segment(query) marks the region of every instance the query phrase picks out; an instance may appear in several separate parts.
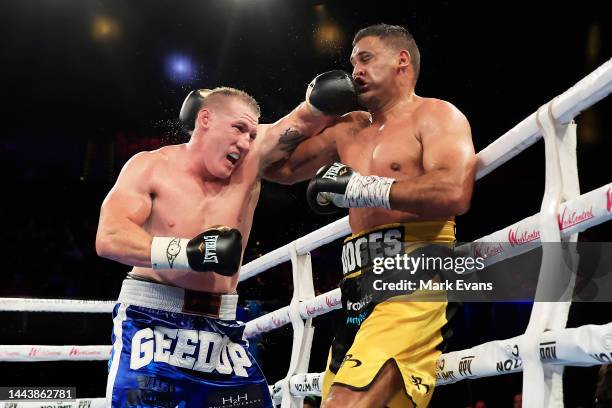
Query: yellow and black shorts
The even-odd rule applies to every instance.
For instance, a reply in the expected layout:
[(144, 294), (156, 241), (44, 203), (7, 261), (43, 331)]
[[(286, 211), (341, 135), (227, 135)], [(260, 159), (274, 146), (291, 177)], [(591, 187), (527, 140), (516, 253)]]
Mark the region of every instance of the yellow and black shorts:
[[(435, 383), (435, 363), (449, 335), (448, 324), (456, 309), (448, 304), (445, 291), (435, 290), (410, 290), (404, 286), (402, 290), (378, 290), (383, 283), (392, 283), (394, 288), (402, 288), (407, 272), (406, 268), (393, 268), (375, 271), (376, 259), (398, 257), (404, 254), (419, 258), (443, 256), (451, 253), (455, 241), (454, 220), (382, 225), (374, 229), (352, 235), (345, 240), (342, 255), (344, 277), (341, 284), (344, 323), (337, 332), (332, 344), (323, 384), (323, 399), (327, 396), (332, 384), (342, 385), (354, 390), (365, 390), (370, 387), (385, 364), (395, 364), (402, 375), (405, 389), (394, 397), (388, 407), (426, 407), (431, 399)], [(424, 281), (439, 280), (437, 270), (422, 270), (410, 275)]]

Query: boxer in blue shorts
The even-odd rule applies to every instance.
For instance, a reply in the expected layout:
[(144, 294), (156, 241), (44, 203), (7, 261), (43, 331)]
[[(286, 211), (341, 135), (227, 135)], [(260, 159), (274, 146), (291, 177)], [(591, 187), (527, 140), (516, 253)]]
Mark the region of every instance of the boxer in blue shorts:
[[(155, 151), (138, 153), (127, 162), (102, 205), (96, 240), (96, 249), (99, 255), (133, 267), (123, 285), (113, 316), (113, 347), (106, 393), (108, 407), (271, 407), (272, 403), (265, 378), (257, 364), (248, 352), (248, 343), (243, 338), (244, 324), (235, 320), (237, 299), (236, 290), (243, 253), (247, 243), (260, 190), (260, 181), (264, 170), (274, 162), (287, 157), (304, 136), (318, 133), (333, 120), (332, 116), (349, 110), (356, 101), (354, 92), (337, 92), (339, 87), (353, 87), (349, 77), (332, 73), (317, 78), (309, 87), (308, 100), (274, 125), (258, 125), (259, 108), (255, 100), (245, 92), (226, 87), (192, 92), (183, 104), (180, 117), (192, 133), (188, 143), (163, 147)], [(346, 97), (324, 97), (329, 91)]]
[[(244, 324), (235, 320), (237, 295), (220, 295), (192, 291), (131, 278), (124, 282), (114, 313), (113, 356), (110, 361), (108, 386), (111, 393), (113, 406), (130, 407), (150, 406), (161, 407), (225, 407), (229, 406), (252, 407), (270, 407), (270, 396), (266, 381), (257, 364), (247, 351), (248, 343), (243, 338)], [(119, 366), (130, 369), (118, 370)]]

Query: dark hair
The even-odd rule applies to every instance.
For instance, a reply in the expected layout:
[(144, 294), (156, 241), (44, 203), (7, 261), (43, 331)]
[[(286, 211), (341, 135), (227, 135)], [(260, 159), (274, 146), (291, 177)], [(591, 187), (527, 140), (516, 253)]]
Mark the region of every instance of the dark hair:
[(354, 47), (358, 41), (365, 37), (371, 36), (380, 38), (386, 45), (391, 47), (395, 50), (407, 50), (410, 55), (410, 59), (414, 72), (414, 81), (416, 84), (420, 70), (420, 55), (418, 47), (411, 33), (405, 27), (381, 23), (363, 28), (357, 32), (353, 40), (352, 46)]

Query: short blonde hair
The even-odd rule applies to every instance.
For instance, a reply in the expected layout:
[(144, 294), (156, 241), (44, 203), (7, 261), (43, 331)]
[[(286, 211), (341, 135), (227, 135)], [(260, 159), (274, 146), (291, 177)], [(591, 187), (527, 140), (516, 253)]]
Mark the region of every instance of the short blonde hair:
[(231, 98), (236, 98), (242, 101), (252, 108), (259, 118), (261, 114), (261, 110), (256, 100), (250, 95), (244, 91), (229, 87), (217, 87), (211, 90), (207, 89), (200, 90), (200, 95), (204, 98), (200, 109), (214, 105), (219, 99), (224, 97)]

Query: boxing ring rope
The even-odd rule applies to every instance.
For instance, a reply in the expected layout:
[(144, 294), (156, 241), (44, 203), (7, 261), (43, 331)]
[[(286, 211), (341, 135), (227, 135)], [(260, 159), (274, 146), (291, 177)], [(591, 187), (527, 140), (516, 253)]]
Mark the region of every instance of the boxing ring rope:
[[(299, 397), (320, 394), (321, 373), (305, 373), (313, 334), (310, 322), (313, 317), (341, 307), (339, 288), (314, 298), (311, 273), (307, 284), (295, 269), (310, 271), (309, 251), (351, 233), (347, 216), (251, 262), (241, 268), (240, 282), (285, 261), (292, 260), (295, 292), (290, 305), (249, 322), (244, 332), (247, 337), (279, 327), (290, 322), (302, 335), (294, 336), (294, 350), (287, 377), (275, 385), (276, 402), (281, 398), (283, 407), (300, 402)], [(536, 331), (536, 336), (526, 334), (511, 339), (489, 342), (469, 349), (443, 354), (437, 363), (436, 375), (438, 384), (448, 384), (464, 378), (475, 378), (520, 371), (522, 362), (517, 346), (528, 338), (532, 349), (539, 352), (538, 363), (588, 366), (612, 361), (612, 324), (599, 326), (590, 325), (577, 328), (556, 330), (544, 333)], [(612, 218), (612, 184), (608, 184), (581, 196), (568, 192), (562, 182), (577, 176), (574, 163), (574, 174), (557, 175), (557, 180), (549, 183), (549, 158), (547, 153), (547, 189), (552, 185), (558, 194), (553, 199), (554, 216), (562, 222), (555, 227), (558, 238), (575, 239), (577, 233)], [(538, 245), (540, 236), (544, 236), (551, 227), (541, 222), (539, 213), (471, 243), (461, 246), (458, 250), (487, 254), (486, 263), (491, 264), (529, 250)], [(582, 111), (607, 96), (612, 90), (612, 59), (544, 106), (553, 127), (569, 122)], [(476, 178), (480, 179), (534, 143), (541, 137), (543, 116), (536, 112), (525, 119), (478, 154), (478, 170)], [(0, 346), (0, 361), (38, 361), (40, 357), (55, 360), (106, 360), (110, 354), (110, 346)], [(47, 311), (105, 313), (110, 311), (114, 302), (0, 298), (0, 311)], [(556, 159), (567, 163), (567, 152), (555, 145)], [(493, 241), (503, 244), (506, 251), (497, 251), (486, 247), (486, 243)], [(103, 406), (104, 398), (84, 400), (94, 406)], [(568, 189), (577, 191), (577, 184)], [(560, 204), (562, 196), (568, 201)], [(297, 349), (299, 355), (297, 360), (294, 355)], [(546, 140), (548, 153), (550, 142)], [(19, 407), (29, 405), (18, 403)]]
[[(485, 257), (484, 265), (488, 266), (531, 250), (541, 245), (538, 228), (538, 214), (534, 214), (493, 233), (457, 247), (458, 253)], [(584, 194), (577, 198), (560, 204), (559, 219), (569, 216), (561, 229), (561, 237), (566, 238), (612, 219), (612, 183), (610, 183)], [(66, 299), (0, 298), (0, 312), (57, 312), (80, 313), (111, 313), (116, 301), (97, 301)], [(304, 319), (318, 316), (341, 307), (340, 289), (336, 288), (302, 304), (300, 313)], [(245, 337), (250, 337), (282, 326), (288, 323), (288, 305), (246, 323)], [(318, 230), (303, 237), (304, 238), (319, 232)], [(326, 229), (334, 223), (320, 229)], [(256, 260), (244, 266), (253, 264)], [(277, 324), (280, 319), (283, 324)]]
[[(582, 111), (596, 103), (612, 92), (612, 60), (609, 60), (562, 94), (556, 97), (553, 112), (556, 118), (568, 122)], [(515, 156), (540, 139), (541, 135), (537, 126), (535, 113), (529, 116), (488, 146), (478, 153), (478, 167), (476, 179), (480, 179)], [(347, 216), (296, 240), (298, 254), (304, 254), (318, 247), (350, 234), (350, 230)], [(289, 243), (266, 254), (242, 267), (240, 282), (281, 263), (290, 260), (289, 251)]]
[[(501, 261), (524, 253), (541, 245), (538, 228), (537, 213), (520, 221), (474, 241), (457, 247), (457, 252), (485, 257), (484, 265), (489, 266)], [(561, 227), (561, 237), (566, 238), (612, 219), (612, 183), (603, 186), (561, 205), (559, 217), (567, 213), (575, 215), (572, 222)], [(111, 313), (115, 301), (89, 301), (64, 299), (0, 298), (0, 311), (39, 312)], [(316, 317), (341, 307), (341, 290), (337, 288), (303, 302), (300, 306), (300, 316), (304, 319)], [(289, 323), (289, 306), (286, 306), (247, 322), (245, 330), (245, 337), (250, 338), (262, 333), (281, 327)], [(31, 347), (40, 347), (39, 357), (45, 354), (42, 350), (49, 350), (49, 353), (60, 353), (62, 357), (52, 358), (52, 354), (43, 361), (62, 360), (66, 356), (80, 354), (76, 351), (85, 346), (1, 346), (0, 351), (0, 361), (28, 361), (26, 357), (10, 358), (12, 352), (20, 350), (21, 355), (29, 353)], [(76, 349), (71, 353), (60, 351), (72, 348)], [(94, 346), (104, 348), (111, 350), (109, 346)], [(64, 349), (50, 347), (66, 347)], [(39, 362), (43, 359), (34, 358)]]
[[(559, 228), (563, 228), (563, 224), (557, 225), (559, 207), (562, 201), (578, 197), (579, 193), (576, 154), (576, 125), (568, 123), (580, 112), (608, 95), (612, 89), (612, 60), (609, 60), (570, 89), (543, 106), (478, 154), (478, 165), (477, 180), (513, 157), (544, 136), (546, 173), (544, 197), (538, 219), (538, 234), (544, 242), (560, 242), (561, 238)], [(521, 354), (525, 361), (523, 381), (523, 402), (526, 407), (548, 407), (563, 405), (562, 386), (563, 368), (544, 368), (538, 356), (538, 338), (547, 329), (565, 327), (571, 303), (535, 302), (525, 335), (521, 339)], [(266, 259), (261, 259), (252, 269), (244, 268), (244, 279), (252, 276), (291, 257), (293, 265), (294, 289), (293, 303), (301, 286), (295, 281), (296, 267), (293, 259), (300, 254), (298, 248), (305, 252), (328, 239), (315, 233), (310, 243), (304, 238), (276, 250)], [(564, 267), (558, 254), (545, 246), (543, 250), (541, 269), (536, 290), (536, 295), (545, 289), (547, 282), (555, 279), (553, 266)], [(287, 384), (295, 366), (296, 352), (300, 354), (297, 358), (307, 362), (309, 358), (299, 347), (298, 334), (294, 336), (294, 344), (288, 376), (280, 382), (282, 395), (282, 407), (297, 406), (301, 401), (291, 397)], [(330, 229), (335, 237), (349, 234), (348, 217), (332, 225)], [(570, 242), (577, 242), (577, 233), (569, 237)], [(290, 312), (291, 321), (295, 331), (295, 316)], [(573, 279), (567, 291), (573, 291)], [(570, 260), (576, 264), (577, 255)]]
[(20, 312), (58, 312), (81, 313), (111, 313), (117, 301), (99, 301), (87, 300), (65, 299), (44, 299), (22, 298), (0, 298), (0, 311), (11, 312), (17, 311)]
[[(521, 122), (478, 155), (478, 169), (477, 178), (481, 178), (534, 143), (543, 135), (545, 140), (546, 163), (546, 178), (544, 198), (538, 220), (538, 235), (546, 242), (559, 242), (561, 238), (559, 228), (555, 222), (562, 199), (567, 200), (578, 196), (579, 192), (576, 157), (575, 152), (576, 140), (575, 125), (567, 123), (583, 110), (609, 94), (612, 89), (612, 64), (610, 60), (565, 92), (558, 96)], [(527, 330), (521, 341), (522, 355), (525, 359), (525, 370), (523, 383), (525, 407), (537, 407), (562, 405), (562, 369), (544, 369), (537, 355), (538, 337), (545, 329), (565, 327), (570, 303), (558, 304), (535, 302)], [(315, 233), (274, 251), (265, 259), (257, 260), (251, 269), (245, 268), (242, 272), (245, 279), (281, 262), (307, 252), (320, 244), (350, 233), (347, 217), (329, 226), (330, 237)], [(302, 354), (296, 358), (307, 361), (308, 357), (295, 345), (300, 343), (294, 335), (294, 344), (288, 376), (280, 382), (282, 397), (282, 407), (295, 406), (302, 401), (293, 398), (286, 386), (295, 366), (296, 352)], [(561, 263), (549, 249), (544, 248), (540, 275), (538, 281), (537, 293), (543, 289), (547, 280), (554, 279), (550, 267)], [(296, 299), (300, 284), (294, 280), (295, 291), (292, 304)], [(569, 241), (577, 241), (577, 233), (569, 237)], [(290, 317), (295, 330), (295, 316), (290, 312)], [(294, 278), (296, 266), (292, 261)], [(569, 290), (574, 290), (572, 281)]]

